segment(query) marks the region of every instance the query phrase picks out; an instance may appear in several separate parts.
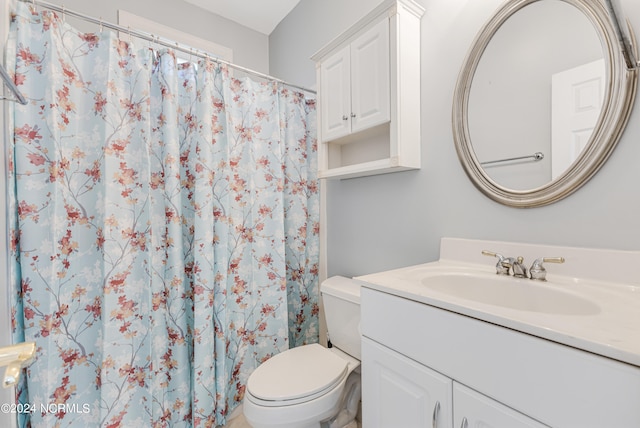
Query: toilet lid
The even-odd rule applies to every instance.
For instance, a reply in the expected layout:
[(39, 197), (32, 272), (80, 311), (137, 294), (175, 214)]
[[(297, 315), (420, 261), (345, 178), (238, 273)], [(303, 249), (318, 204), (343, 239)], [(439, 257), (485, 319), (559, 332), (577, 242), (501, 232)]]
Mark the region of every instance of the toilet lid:
[(299, 400), (305, 397), (313, 398), (313, 396), (326, 389), (331, 388), (343, 379), (348, 369), (346, 361), (319, 344), (311, 344), (287, 350), (271, 358), (257, 368), (250, 376), (247, 383), (248, 392), (258, 399), (272, 401)]

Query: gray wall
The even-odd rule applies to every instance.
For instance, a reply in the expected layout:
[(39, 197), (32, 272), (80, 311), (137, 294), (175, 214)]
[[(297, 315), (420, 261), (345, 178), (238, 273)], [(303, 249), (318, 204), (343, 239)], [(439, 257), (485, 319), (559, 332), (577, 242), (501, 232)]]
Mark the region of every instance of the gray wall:
[[(439, 241), (442, 236), (514, 241), (557, 245), (640, 250), (640, 110), (634, 110), (620, 143), (600, 172), (577, 192), (566, 199), (546, 207), (524, 210), (503, 206), (492, 201), (476, 190), (461, 168), (454, 149), (450, 118), (453, 92), (458, 72), (475, 33), (503, 0), (420, 0), (427, 9), (421, 26), (422, 104), (422, 170), (339, 181), (327, 182), (328, 238), (328, 274), (357, 275), (435, 260), (439, 257)], [(309, 86), (315, 82), (315, 70), (309, 56), (380, 3), (375, 0), (303, 0), (270, 36), (270, 74)], [(640, 3), (635, 0), (620, 0), (635, 31), (640, 34)]]
[[(232, 49), (234, 57), (234, 63), (264, 73), (269, 73), (269, 42), (267, 36), (257, 31), (240, 25), (232, 21), (181, 0), (49, 0), (50, 3), (61, 5), (70, 10), (77, 11), (96, 18), (101, 18), (108, 22), (117, 23), (119, 8), (131, 13)], [(84, 24), (70, 17), (68, 22), (82, 31), (97, 31), (96, 26), (92, 24)]]

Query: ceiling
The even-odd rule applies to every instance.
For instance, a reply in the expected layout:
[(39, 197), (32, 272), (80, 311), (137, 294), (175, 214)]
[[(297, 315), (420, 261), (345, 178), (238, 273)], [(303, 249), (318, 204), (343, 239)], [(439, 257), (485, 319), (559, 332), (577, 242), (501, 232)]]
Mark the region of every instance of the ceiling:
[(228, 19), (267, 35), (269, 35), (282, 19), (298, 4), (300, 0), (190, 0), (184, 0), (187, 2), (224, 17)]

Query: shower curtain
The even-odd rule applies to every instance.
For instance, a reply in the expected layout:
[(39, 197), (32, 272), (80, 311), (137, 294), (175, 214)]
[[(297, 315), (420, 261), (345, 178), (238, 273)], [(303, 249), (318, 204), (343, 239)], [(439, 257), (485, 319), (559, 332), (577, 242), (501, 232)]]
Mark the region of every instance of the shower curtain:
[(148, 45), (136, 50), (130, 40), (119, 40), (114, 32), (80, 33), (51, 12), (39, 12), (19, 2), (11, 29), (8, 58), (18, 86), (30, 103), (15, 108), (9, 169), (14, 341), (36, 341), (38, 354), (18, 392), (28, 414), (21, 414), (21, 424), (43, 427), (209, 427), (224, 424), (228, 414), (242, 401), (248, 374), (266, 359), (290, 347), (318, 341), (318, 184), (316, 173), (315, 103), (301, 94), (276, 85), (234, 77), (229, 69), (209, 60), (179, 63), (171, 50), (155, 52)]

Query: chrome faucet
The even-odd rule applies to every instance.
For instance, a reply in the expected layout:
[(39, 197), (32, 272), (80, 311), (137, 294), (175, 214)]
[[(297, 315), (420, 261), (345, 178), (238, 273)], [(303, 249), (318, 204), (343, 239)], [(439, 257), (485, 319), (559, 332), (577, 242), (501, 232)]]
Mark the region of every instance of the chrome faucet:
[(534, 261), (530, 269), (531, 280), (546, 281), (546, 270), (543, 265), (543, 263), (564, 263), (565, 259), (562, 257), (554, 257), (550, 258), (539, 258)]
[(496, 265), (496, 274), (503, 275), (509, 275), (509, 270), (514, 260), (513, 258), (506, 258), (500, 254), (484, 250), (483, 249), (482, 254), (486, 256), (497, 257), (498, 261)]
[(512, 266), (513, 276), (517, 278), (527, 278), (528, 280), (527, 269), (524, 265), (524, 261), (523, 257), (519, 256), (513, 263)]
[(488, 256), (497, 257), (498, 261), (496, 265), (496, 274), (503, 275), (509, 275), (511, 270), (515, 278), (529, 278), (533, 280), (546, 281), (546, 270), (543, 265), (543, 263), (564, 263), (565, 261), (564, 257), (541, 258), (536, 259), (531, 266), (528, 273), (524, 263), (524, 259), (520, 256), (516, 258), (510, 257), (504, 257), (503, 255), (493, 252), (483, 250), (481, 254)]
[(488, 256), (497, 257), (498, 261), (496, 265), (496, 273), (500, 275), (509, 275), (511, 270), (514, 277), (521, 278), (528, 278), (527, 273), (527, 269), (522, 262), (524, 262), (523, 257), (519, 257), (515, 258), (511, 257), (505, 257), (500, 254), (484, 250), (483, 249), (482, 254)]

